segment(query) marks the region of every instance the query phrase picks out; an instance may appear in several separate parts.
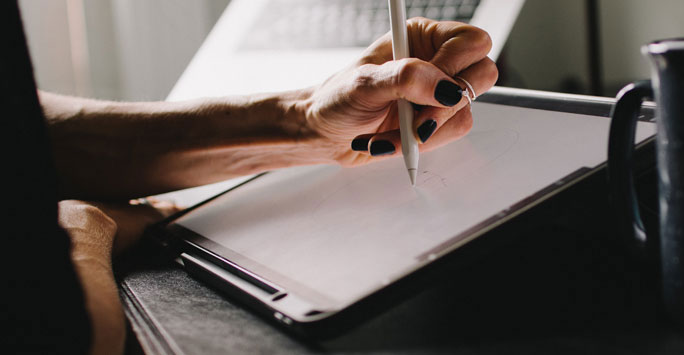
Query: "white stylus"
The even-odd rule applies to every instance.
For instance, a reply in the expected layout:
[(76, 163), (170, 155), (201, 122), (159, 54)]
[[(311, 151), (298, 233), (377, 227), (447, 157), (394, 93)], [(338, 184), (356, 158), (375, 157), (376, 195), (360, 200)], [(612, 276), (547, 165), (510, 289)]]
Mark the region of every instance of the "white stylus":
[[(415, 186), (419, 157), (418, 142), (413, 132), (413, 109), (411, 103), (405, 100), (401, 99), (397, 101), (402, 151), (405, 163), (411, 182), (412, 186)], [(389, 0), (389, 12), (392, 38), (393, 58), (397, 60), (409, 57), (409, 47), (406, 20), (406, 9), (404, 0)]]

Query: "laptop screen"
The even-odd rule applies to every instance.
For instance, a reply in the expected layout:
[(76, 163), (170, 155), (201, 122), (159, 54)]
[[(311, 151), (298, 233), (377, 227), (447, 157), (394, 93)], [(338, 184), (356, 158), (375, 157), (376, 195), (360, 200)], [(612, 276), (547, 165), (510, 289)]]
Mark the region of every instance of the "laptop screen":
[[(386, 0), (232, 0), (212, 31), (179, 80), (167, 99), (174, 101), (207, 96), (269, 92), (289, 90), (318, 84), (359, 58), (365, 47), (390, 30)], [(496, 61), (525, 0), (407, 0), (407, 17), (421, 16), (441, 20), (455, 20), (470, 23), (487, 31), (492, 39), (492, 48), (488, 56)]]

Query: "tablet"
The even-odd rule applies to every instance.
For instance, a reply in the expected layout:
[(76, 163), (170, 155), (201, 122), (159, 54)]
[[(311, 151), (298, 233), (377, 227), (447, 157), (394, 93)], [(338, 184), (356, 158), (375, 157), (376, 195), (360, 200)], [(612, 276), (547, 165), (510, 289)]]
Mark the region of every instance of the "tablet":
[[(463, 245), (577, 182), (606, 164), (609, 118), (532, 109), (487, 103), (475, 103), (473, 107), (474, 127), (465, 137), (437, 150), (421, 154), (417, 185), (411, 188), (402, 158), (398, 157), (356, 168), (333, 166), (308, 166), (284, 169), (260, 175), (202, 203), (167, 225), (164, 230), (180, 242), (183, 262), (188, 271), (239, 298), (255, 309), (288, 328), (308, 332), (419, 270), (444, 257)], [(636, 141), (643, 144), (655, 135), (655, 123), (639, 121)]]

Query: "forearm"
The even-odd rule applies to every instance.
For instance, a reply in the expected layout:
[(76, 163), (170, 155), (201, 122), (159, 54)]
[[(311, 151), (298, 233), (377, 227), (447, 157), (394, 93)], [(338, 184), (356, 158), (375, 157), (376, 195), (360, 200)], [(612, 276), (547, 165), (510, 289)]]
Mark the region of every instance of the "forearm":
[(332, 162), (325, 159), (325, 146), (306, 124), (309, 91), (294, 91), (288, 93), (268, 95), (209, 99), (181, 102), (143, 102), (125, 103), (91, 100), (41, 93), (40, 98), (47, 119), (62, 195), (66, 197), (113, 199), (136, 197), (218, 181), (237, 176), (288, 166)]
[(90, 316), (92, 329), (91, 354), (122, 354), (125, 342), (125, 317), (111, 267), (110, 262), (85, 255), (72, 257), (72, 259), (83, 288), (86, 308)]
[(413, 138), (420, 140), (420, 152), (435, 149), (463, 136), (468, 132), (473, 122), (469, 110), (463, 110), (470, 102), (463, 97), (466, 88), (452, 78), (456, 76), (470, 83), (472, 94), (486, 92), (496, 81), (498, 72), (494, 63), (486, 56), (492, 42), (485, 31), (455, 22), (436, 22), (422, 17), (408, 20), (407, 29), (411, 39), (414, 58), (392, 61), (390, 36), (384, 36), (369, 47), (362, 60), (344, 69), (315, 88), (279, 94), (213, 99), (175, 103), (122, 103), (87, 100), (42, 94), (41, 99), (48, 122), (62, 198), (103, 199), (120, 199), (138, 197), (212, 182), (236, 176), (295, 165), (323, 163), (336, 163), (346, 166), (357, 166), (401, 155), (401, 138), (395, 102), (399, 98), (420, 105), (421, 109), (414, 114)]

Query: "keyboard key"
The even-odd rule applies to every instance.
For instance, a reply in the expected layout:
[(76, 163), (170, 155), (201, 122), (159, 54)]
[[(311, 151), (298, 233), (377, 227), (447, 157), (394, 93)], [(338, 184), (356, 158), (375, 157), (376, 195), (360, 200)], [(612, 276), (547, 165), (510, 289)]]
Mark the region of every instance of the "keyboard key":
[(473, 15), (475, 10), (475, 6), (467, 4), (465, 4), (460, 6), (458, 10), (459, 16), (459, 17), (466, 18), (471, 18)]
[(442, 9), (441, 7), (430, 7), (426, 9), (425, 13), (425, 17), (432, 19), (440, 20)]
[(457, 9), (458, 8), (445, 6), (443, 9), (442, 14), (442, 19), (447, 20), (455, 20), (457, 17), (458, 13)]
[(409, 8), (407, 12), (407, 18), (409, 18), (425, 16), (422, 8)]

